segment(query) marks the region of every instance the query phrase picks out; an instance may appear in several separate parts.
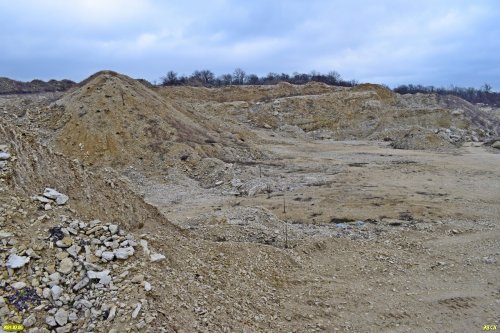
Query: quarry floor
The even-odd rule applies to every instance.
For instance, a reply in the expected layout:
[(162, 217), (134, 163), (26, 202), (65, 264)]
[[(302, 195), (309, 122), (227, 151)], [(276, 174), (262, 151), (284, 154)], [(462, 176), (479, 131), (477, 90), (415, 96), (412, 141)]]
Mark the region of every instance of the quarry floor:
[(485, 147), (471, 145), (447, 152), (394, 150), (385, 142), (361, 141), (306, 141), (299, 139), (272, 136), (266, 131), (261, 131), (262, 146), (273, 158), (250, 165), (231, 165), (233, 171), (240, 180), (257, 179), (270, 183), (278, 179), (284, 190), (258, 193), (253, 196), (235, 195), (228, 184), (206, 188), (199, 187), (190, 179), (177, 175), (165, 176), (166, 181), (152, 179), (142, 186), (146, 201), (158, 207), (168, 219), (198, 238), (221, 243), (228, 242), (257, 243), (261, 247), (272, 246), (283, 250), (294, 263), (293, 269), (283, 272), (279, 311), (282, 316), (277, 318), (274, 328), (284, 332), (319, 331), (392, 332), (480, 332), (485, 324), (498, 324), (500, 311), (500, 285), (498, 264), (500, 249), (500, 154)]

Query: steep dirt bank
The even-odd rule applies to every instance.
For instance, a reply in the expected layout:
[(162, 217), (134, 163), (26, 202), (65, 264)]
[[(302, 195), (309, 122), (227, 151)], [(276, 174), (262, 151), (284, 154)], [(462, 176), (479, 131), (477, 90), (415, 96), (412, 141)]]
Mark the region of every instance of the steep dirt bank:
[(78, 161), (69, 159), (59, 154), (55, 154), (49, 147), (42, 146), (34, 135), (14, 128), (0, 120), (0, 133), (1, 141), (8, 144), (10, 153), (15, 157), (8, 180), (8, 185), (14, 189), (17, 193), (26, 197), (30, 197), (41, 193), (45, 187), (55, 188), (72, 197), (71, 206), (88, 219), (105, 219), (132, 229), (141, 228), (145, 225), (157, 224), (168, 227), (168, 223), (158, 213), (155, 208), (148, 205), (138, 196), (132, 192), (127, 182), (112, 170), (95, 173), (86, 170)]

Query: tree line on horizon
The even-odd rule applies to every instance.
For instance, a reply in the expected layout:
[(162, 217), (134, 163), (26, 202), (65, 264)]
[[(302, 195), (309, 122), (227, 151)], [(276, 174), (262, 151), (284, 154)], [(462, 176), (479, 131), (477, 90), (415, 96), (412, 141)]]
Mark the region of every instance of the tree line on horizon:
[(273, 85), (282, 82), (299, 85), (311, 82), (320, 82), (330, 85), (350, 87), (357, 85), (358, 81), (352, 80), (348, 81), (343, 79), (337, 71), (331, 71), (326, 74), (313, 71), (309, 74), (295, 72), (291, 75), (284, 73), (270, 73), (265, 76), (259, 76), (255, 74), (248, 74), (243, 70), (238, 68), (232, 73), (224, 74), (217, 76), (210, 70), (197, 70), (188, 76), (179, 74), (171, 70), (165, 76), (161, 78), (161, 86), (179, 86), (184, 85), (210, 87), (221, 87), (233, 85)]
[(445, 95), (453, 95), (461, 98), (471, 103), (477, 104), (479, 103), (494, 106), (500, 106), (500, 93), (492, 91), (492, 86), (486, 83), (479, 89), (471, 87), (468, 88), (452, 86), (448, 88), (440, 87), (417, 85), (410, 84), (406, 85), (401, 85), (393, 89), (393, 91), (402, 94), (414, 94), (419, 93)]

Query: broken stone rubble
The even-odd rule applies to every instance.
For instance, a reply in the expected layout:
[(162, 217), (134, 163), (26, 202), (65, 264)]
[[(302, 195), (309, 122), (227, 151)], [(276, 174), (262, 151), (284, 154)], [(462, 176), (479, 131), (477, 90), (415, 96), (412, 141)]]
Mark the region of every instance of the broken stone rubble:
[[(44, 192), (43, 192), (42, 196), (37, 195), (33, 196), (32, 195), (32, 200), (38, 201), (44, 204), (49, 204), (55, 201), (55, 203), (59, 206), (65, 205), (68, 202), (69, 198), (67, 195), (61, 193), (54, 189), (50, 188), (45, 188)], [(46, 205), (45, 207), (47, 211), (48, 210)]]
[[(20, 250), (12, 247), (9, 255), (4, 262), (6, 267), (11, 270), (15, 269), (15, 273), (5, 281), (13, 291), (34, 288), (40, 300), (39, 310), (47, 312), (45, 316), (34, 316), (28, 312), (20, 319), (31, 332), (82, 332), (93, 331), (101, 320), (113, 322), (116, 317), (121, 318), (126, 314), (116, 306), (120, 299), (115, 297), (119, 291), (126, 287), (131, 282), (122, 278), (114, 282), (114, 272), (121, 263), (135, 255), (135, 248), (138, 244), (132, 235), (127, 235), (116, 225), (105, 225), (99, 221), (84, 222), (66, 220), (67, 226), (60, 225), (61, 235), (65, 235), (61, 239), (46, 237), (42, 245), (32, 245), (37, 249)], [(134, 326), (145, 323), (140, 312), (145, 300), (141, 300), (140, 306), (134, 305), (134, 320), (139, 320)], [(12, 246), (18, 242), (13, 240), (14, 234), (2, 231), (2, 238), (5, 244)], [(151, 283), (143, 282), (137, 290), (152, 291)], [(0, 304), (0, 311), (6, 319), (11, 315), (7, 307)], [(35, 273), (31, 279), (25, 272), (28, 264)], [(93, 255), (98, 247), (104, 250), (100, 258)], [(51, 251), (54, 255), (47, 256), (39, 251)], [(32, 304), (28, 302), (28, 308), (33, 309), (39, 302)], [(165, 256), (155, 253), (162, 260)], [(47, 261), (52, 264), (39, 264)], [(117, 282), (121, 287), (114, 286)], [(87, 232), (95, 227), (91, 233)], [(108, 303), (103, 303), (105, 299)]]

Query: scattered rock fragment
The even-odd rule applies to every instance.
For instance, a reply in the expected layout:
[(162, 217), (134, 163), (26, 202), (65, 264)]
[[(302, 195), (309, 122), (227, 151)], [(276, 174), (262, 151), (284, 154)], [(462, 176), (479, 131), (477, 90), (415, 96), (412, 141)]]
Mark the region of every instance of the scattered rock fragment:
[(53, 300), (59, 300), (60, 296), (61, 297), (63, 290), (60, 286), (56, 285), (54, 285), (51, 289), (51, 293)]
[(70, 198), (66, 195), (59, 192), (54, 189), (50, 188), (45, 188), (43, 195), (45, 197), (56, 201), (57, 205), (62, 205), (66, 204), (69, 199)]
[(113, 253), (115, 252), (105, 251), (101, 253), (101, 258), (107, 261), (110, 261), (114, 259), (115, 257), (115, 253)]
[(112, 321), (115, 318), (116, 314), (117, 307), (118, 306), (114, 305), (110, 307), (109, 314), (107, 318), (108, 321)]
[(9, 232), (0, 231), (0, 239), (9, 238), (13, 236), (13, 234)]
[(72, 330), (72, 325), (71, 323), (66, 325), (65, 326), (56, 328), (56, 333), (70, 333)]
[(108, 227), (111, 234), (114, 235), (118, 232), (119, 228), (118, 225), (110, 224), (112, 225), (108, 225), (110, 226)]
[(75, 312), (71, 312), (70, 314), (69, 312), (68, 319), (69, 321), (74, 322), (78, 320), (78, 317), (76, 313)]
[(140, 312), (142, 305), (141, 303), (137, 303), (137, 304), (132, 314), (132, 319), (136, 319)]
[(37, 201), (39, 201), (41, 203), (47, 204), (53, 201), (51, 201), (51, 200), (43, 196), (31, 196), (32, 200)]
[(152, 255), (151, 253), (150, 260), (152, 262), (157, 262), (162, 261), (167, 258), (163, 255), (158, 253), (153, 253)]
[(59, 272), (64, 274), (68, 274), (73, 271), (73, 263), (72, 259), (68, 258), (64, 258), (66, 259), (61, 260), (60, 265), (58, 269)]
[(78, 254), (82, 248), (80, 246), (73, 244), (73, 245), (69, 247), (66, 251), (74, 258), (76, 259), (78, 255)]
[(134, 276), (131, 281), (133, 283), (142, 283), (144, 280), (144, 275), (142, 274), (138, 274)]
[(87, 286), (90, 281), (91, 280), (87, 277), (85, 277), (77, 283), (73, 288), (73, 290), (77, 291)]
[(2, 151), (0, 153), (0, 160), (4, 161), (5, 160), (9, 160), (11, 156), (9, 153)]
[(33, 327), (36, 323), (36, 318), (34, 314), (30, 314), (23, 322), (23, 325), (27, 328)]
[(56, 322), (59, 326), (63, 326), (67, 324), (68, 320), (68, 313), (65, 309), (61, 308), (55, 313), (54, 318)]
[(87, 271), (87, 277), (92, 280), (93, 279), (97, 279), (99, 280), (99, 284), (106, 285), (108, 285), (111, 281), (112, 279), (110, 275), (109, 276), (110, 271), (109, 270), (105, 270), (100, 272), (91, 271)]
[(22, 289), (26, 287), (26, 283), (22, 282), (16, 282), (12, 284), (11, 283), (11, 287), (16, 290), (18, 290)]
[(62, 240), (58, 240), (55, 245), (61, 248), (66, 248), (70, 247), (73, 243), (73, 241), (71, 237), (67, 236), (64, 236)]
[(143, 251), (146, 256), (150, 256), (150, 251), (148, 247), (148, 242), (145, 240), (141, 239), (140, 242), (140, 244), (143, 249)]
[(30, 260), (30, 258), (28, 257), (23, 256), (19, 256), (15, 254), (11, 254), (8, 259), (6, 263), (6, 267), (11, 269), (20, 268), (27, 264)]
[(109, 275), (110, 271), (108, 270), (106, 270), (98, 272), (89, 270), (88, 272), (87, 270), (87, 277), (90, 279), (100, 279), (104, 277)]
[(47, 316), (45, 321), (47, 325), (48, 325), (52, 327), (58, 326), (57, 325), (57, 323), (54, 317), (55, 316)]
[[(135, 251), (133, 247), (127, 247), (125, 248), (119, 248), (114, 250), (113, 252), (116, 258), (119, 259), (125, 260), (127, 259), (134, 254)], [(104, 256), (104, 253), (103, 254)]]

